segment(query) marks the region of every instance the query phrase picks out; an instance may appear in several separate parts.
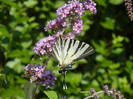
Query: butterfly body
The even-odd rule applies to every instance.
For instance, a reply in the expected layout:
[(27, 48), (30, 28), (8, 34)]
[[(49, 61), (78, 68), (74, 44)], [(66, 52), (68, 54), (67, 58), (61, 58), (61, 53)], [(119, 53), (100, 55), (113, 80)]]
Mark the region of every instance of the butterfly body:
[(55, 43), (53, 47), (52, 56), (59, 64), (60, 68), (60, 71), (58, 71), (64, 75), (64, 79), (65, 77), (65, 73), (69, 70), (67, 69), (72, 68), (72, 66), (75, 62), (76, 61), (81, 59), (95, 52), (94, 51), (94, 50), (90, 45), (83, 42), (81, 42), (77, 40), (68, 39), (64, 39), (61, 37), (59, 37), (59, 38)]

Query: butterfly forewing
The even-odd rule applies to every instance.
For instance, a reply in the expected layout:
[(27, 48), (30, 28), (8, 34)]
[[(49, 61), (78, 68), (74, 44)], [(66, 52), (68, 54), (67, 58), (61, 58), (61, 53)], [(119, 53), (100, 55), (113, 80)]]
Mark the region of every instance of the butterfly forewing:
[(71, 64), (73, 62), (81, 59), (95, 52), (94, 51), (94, 50), (90, 45), (83, 42), (77, 41), (79, 40), (65, 39), (65, 40), (60, 37), (55, 43), (54, 47), (53, 45), (53, 50), (52, 55), (55, 60), (59, 62), (60, 65), (64, 64), (67, 65)]
[(60, 41), (60, 39), (58, 39), (55, 43), (53, 47), (52, 56), (55, 60), (59, 62), (59, 63), (62, 62), (62, 58), (61, 60), (62, 54), (62, 47)]
[(78, 48), (75, 52), (72, 57), (73, 61), (76, 61), (81, 59), (89, 55), (94, 53), (94, 50), (90, 45), (83, 42), (79, 42), (82, 44), (79, 44)]
[(54, 47), (53, 49), (52, 56), (57, 62), (61, 61), (59, 59), (59, 55), (57, 49)]

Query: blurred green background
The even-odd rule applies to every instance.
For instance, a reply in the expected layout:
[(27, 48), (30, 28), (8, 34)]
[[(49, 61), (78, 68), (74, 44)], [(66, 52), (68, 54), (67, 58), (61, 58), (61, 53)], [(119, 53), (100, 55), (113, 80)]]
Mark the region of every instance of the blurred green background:
[[(67, 96), (68, 99), (81, 99), (91, 94), (87, 91), (91, 88), (93, 88), (97, 91), (102, 90), (104, 85), (107, 84), (111, 88), (116, 88), (116, 90), (120, 90), (123, 95), (128, 99), (133, 99), (133, 36), (133, 23), (129, 20), (123, 0), (94, 0), (97, 4), (97, 15), (92, 15), (87, 11), (82, 18), (84, 23), (84, 28), (80, 36), (75, 38), (82, 41), (83, 41), (92, 45), (95, 49), (95, 53), (77, 62), (73, 67), (73, 69), (68, 71), (66, 75), (66, 82), (68, 86), (67, 90), (62, 90), (62, 82), (63, 78), (61, 74), (58, 73), (59, 68), (56, 70), (57, 63), (52, 57), (48, 64), (47, 69), (51, 69), (57, 77), (56, 86), (51, 89), (61, 96)], [(39, 61), (39, 57), (34, 57), (33, 47), (37, 41), (45, 36), (53, 35), (52, 31), (46, 32), (43, 29), (48, 21), (56, 18), (56, 9), (63, 5), (67, 0), (20, 0), (0, 0), (0, 97), (3, 99), (25, 99), (24, 90), (24, 83), (30, 80), (23, 77), (25, 73), (23, 69), (27, 64), (35, 62), (42, 64), (46, 62), (47, 56), (44, 56), (42, 61)], [(39, 87), (37, 91), (34, 99), (47, 99), (47, 97), (43, 91)], [(99, 99), (105, 99), (104, 97)]]

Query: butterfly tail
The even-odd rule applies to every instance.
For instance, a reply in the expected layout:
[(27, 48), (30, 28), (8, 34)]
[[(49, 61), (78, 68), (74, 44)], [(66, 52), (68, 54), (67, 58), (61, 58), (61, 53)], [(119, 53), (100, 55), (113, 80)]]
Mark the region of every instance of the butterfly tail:
[(67, 86), (65, 80), (65, 71), (62, 72), (63, 76), (63, 89), (67, 89)]

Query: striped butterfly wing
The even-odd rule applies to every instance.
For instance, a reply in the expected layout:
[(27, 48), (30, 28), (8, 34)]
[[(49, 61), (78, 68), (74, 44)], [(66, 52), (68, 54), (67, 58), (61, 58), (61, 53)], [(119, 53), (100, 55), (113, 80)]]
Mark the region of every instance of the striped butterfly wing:
[(63, 44), (62, 46), (63, 41), (60, 37), (55, 43), (53, 47), (52, 54), (52, 56), (59, 64), (62, 63), (62, 58), (61, 60), (62, 54), (63, 50), (62, 52), (63, 48)]
[(68, 65), (74, 62), (75, 61), (79, 60), (95, 52), (94, 51), (94, 50), (90, 45), (83, 42), (77, 41), (79, 40), (65, 39), (65, 40), (60, 37), (55, 43), (54, 47), (53, 45), (53, 50), (52, 55), (55, 60), (59, 62), (60, 65)]
[(67, 51), (67, 55), (70, 55), (68, 56), (72, 59), (70, 60), (76, 61), (81, 59), (89, 55), (94, 53), (94, 49), (93, 49), (91, 45), (90, 47), (90, 45), (83, 42), (77, 41), (79, 40), (66, 39), (66, 42), (69, 42), (67, 43), (69, 47)]

